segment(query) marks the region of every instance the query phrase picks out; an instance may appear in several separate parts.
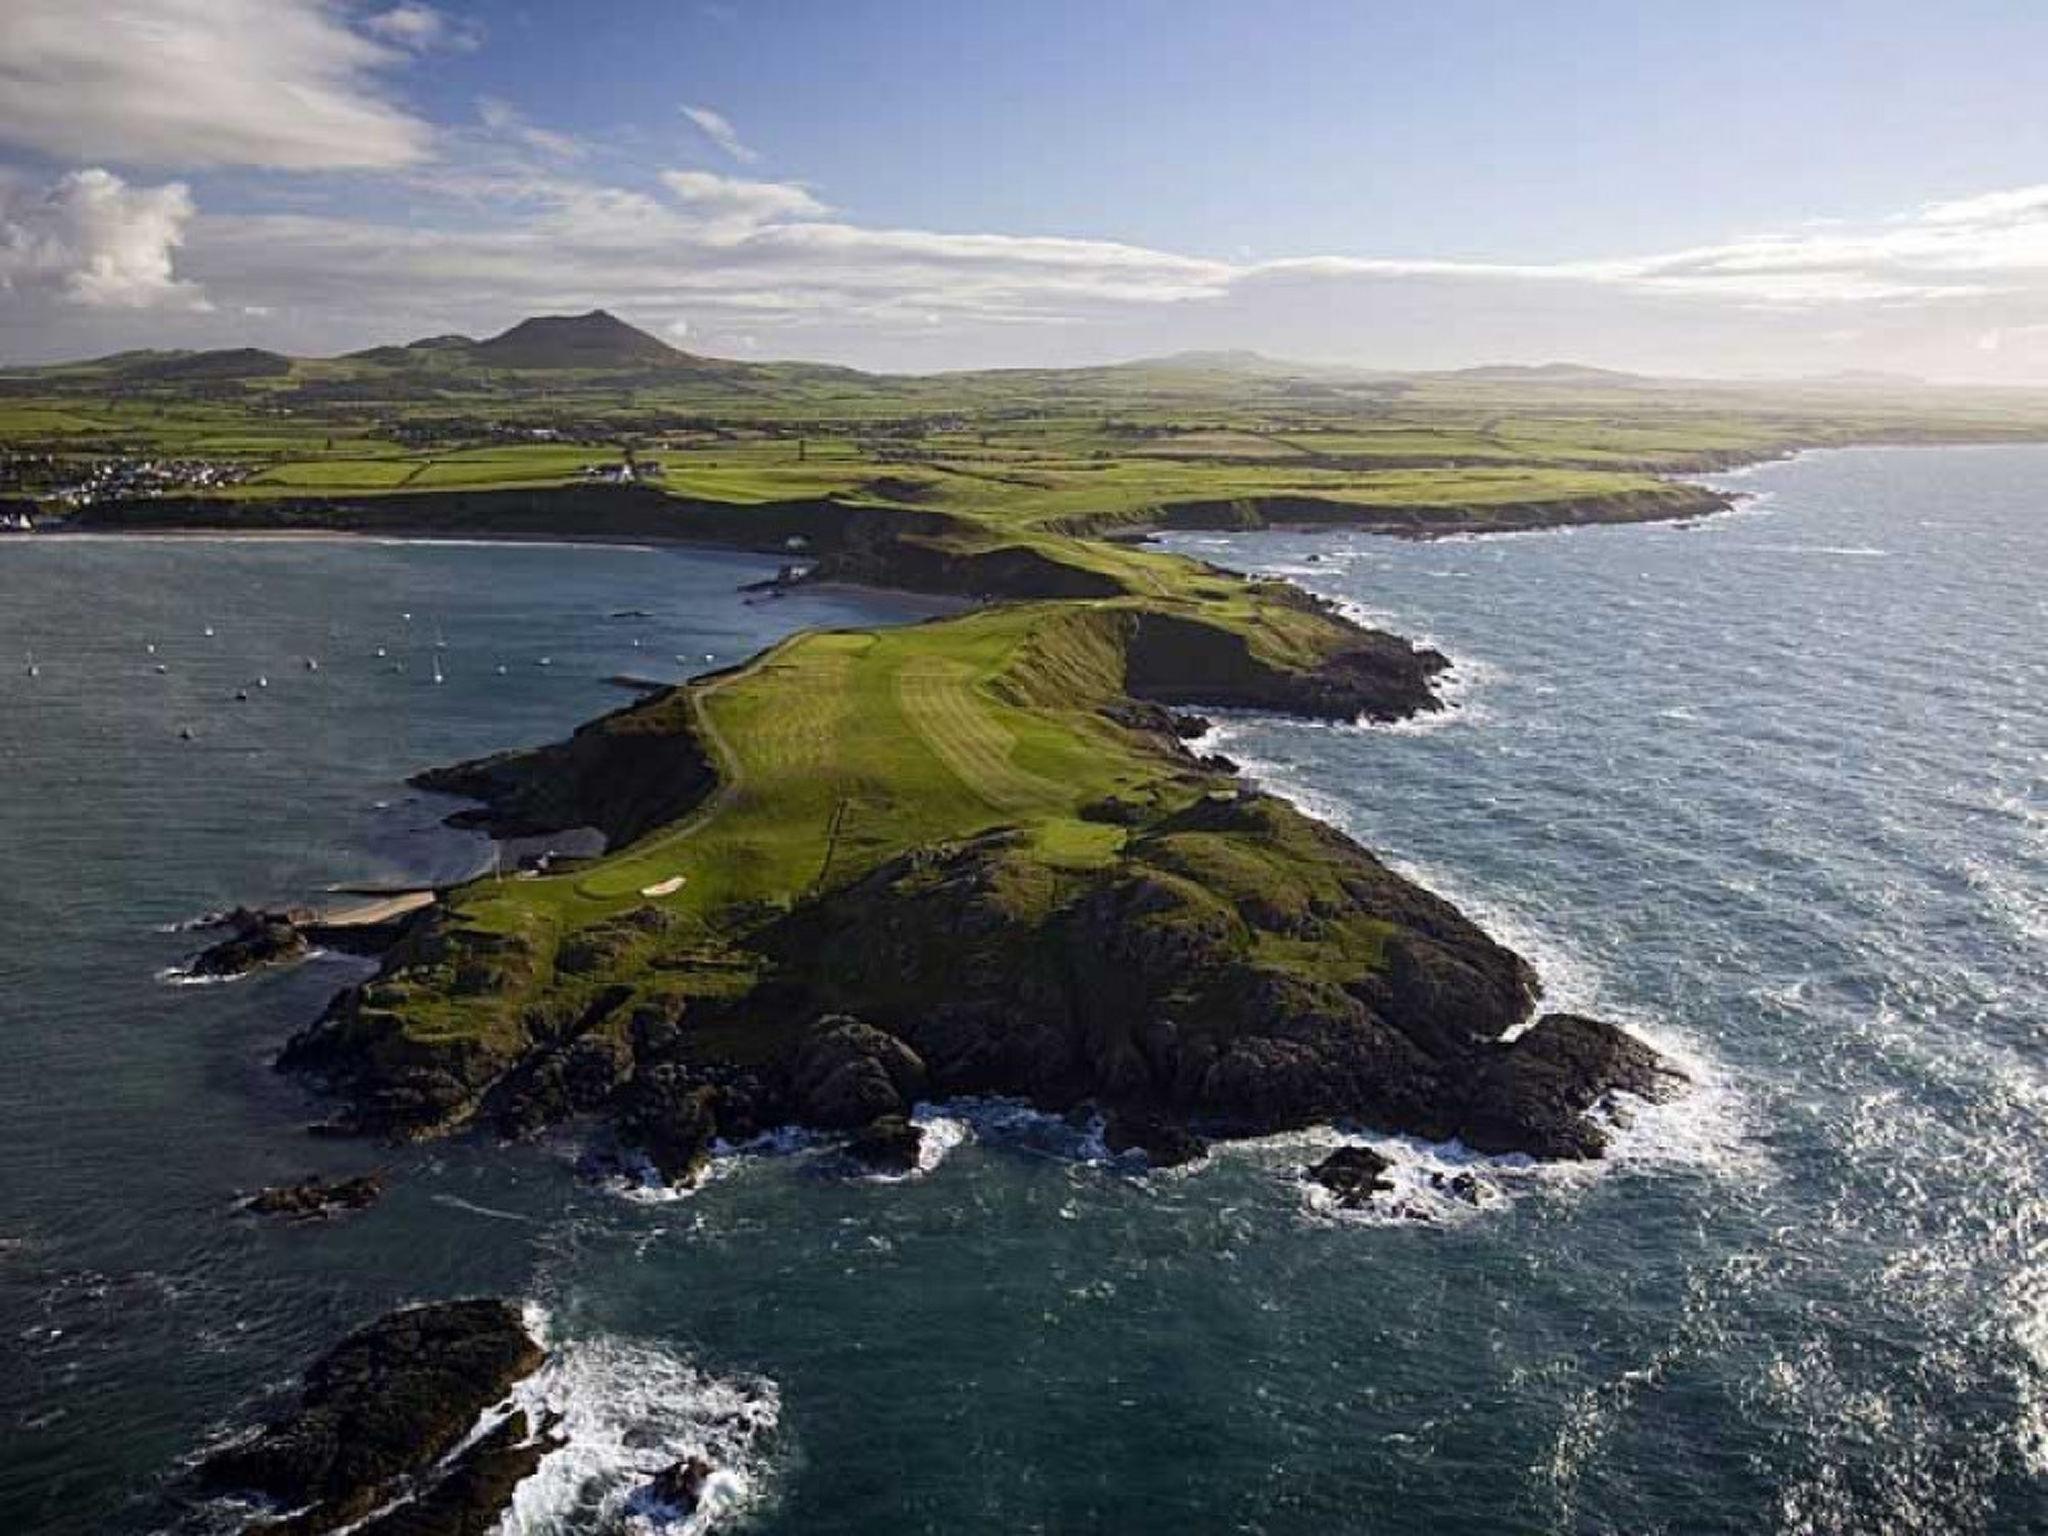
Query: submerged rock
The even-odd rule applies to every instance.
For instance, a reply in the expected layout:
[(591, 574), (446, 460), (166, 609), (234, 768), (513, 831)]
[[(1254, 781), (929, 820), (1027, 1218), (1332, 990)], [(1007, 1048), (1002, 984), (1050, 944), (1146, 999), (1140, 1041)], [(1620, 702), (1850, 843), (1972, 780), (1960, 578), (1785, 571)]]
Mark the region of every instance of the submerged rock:
[(380, 1174), (372, 1173), (331, 1181), (315, 1174), (293, 1184), (265, 1187), (245, 1203), (245, 1208), (255, 1213), (301, 1220), (347, 1211), (366, 1209), (384, 1194), (384, 1180)]
[(1486, 1203), (1488, 1186), (1470, 1171), (1461, 1170), (1451, 1173), (1431, 1171), (1426, 1179), (1430, 1188), (1451, 1199), (1476, 1207)]
[(1172, 1118), (1152, 1111), (1120, 1110), (1110, 1115), (1103, 1130), (1104, 1145), (1115, 1155), (1138, 1150), (1154, 1168), (1174, 1167), (1198, 1161), (1208, 1153), (1206, 1140)]
[(877, 1172), (895, 1174), (906, 1174), (917, 1169), (923, 1140), (923, 1131), (918, 1125), (901, 1116), (892, 1115), (878, 1118), (859, 1131), (846, 1145), (845, 1152), (858, 1162)]
[(675, 1462), (656, 1475), (648, 1485), (648, 1495), (655, 1502), (685, 1519), (697, 1512), (716, 1469), (711, 1462), (700, 1456), (691, 1456)]
[(312, 1365), (295, 1406), (254, 1436), (206, 1458), (197, 1473), (208, 1491), (260, 1497), (295, 1514), (262, 1528), (279, 1536), (314, 1536), (354, 1523), (404, 1494), (409, 1502), (365, 1527), (381, 1536), (454, 1536), (488, 1529), (534, 1462), (522, 1415), (485, 1438), (423, 1488), (421, 1482), (544, 1357), (514, 1308), (501, 1300), (477, 1299), (423, 1305), (394, 1312), (353, 1333)]
[(1354, 1209), (1367, 1203), (1373, 1195), (1392, 1189), (1392, 1183), (1385, 1176), (1391, 1165), (1390, 1161), (1369, 1147), (1345, 1145), (1304, 1171), (1304, 1177), (1328, 1190), (1339, 1208)]

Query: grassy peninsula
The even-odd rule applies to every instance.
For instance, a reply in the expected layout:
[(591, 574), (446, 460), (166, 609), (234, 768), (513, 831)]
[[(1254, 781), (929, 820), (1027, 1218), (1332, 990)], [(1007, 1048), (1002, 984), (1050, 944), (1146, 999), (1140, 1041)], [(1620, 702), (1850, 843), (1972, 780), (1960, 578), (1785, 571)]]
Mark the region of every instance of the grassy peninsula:
[(1434, 708), (1442, 656), (1356, 625), (1288, 584), (1251, 580), (1142, 546), (1149, 528), (1343, 524), (1412, 536), (1703, 515), (1728, 498), (1672, 478), (1828, 442), (2034, 438), (2048, 418), (2032, 401), (1835, 381), (1765, 391), (1551, 368), (1412, 377), (1289, 368), (1242, 356), (1191, 356), (1120, 368), (908, 379), (690, 358), (601, 314), (530, 322), (486, 343), (447, 337), (325, 361), (253, 353), (132, 355), (0, 380), (0, 425), (12, 495), (71, 526), (664, 538), (784, 552), (803, 575), (956, 595), (970, 611), (898, 629), (799, 634), (739, 667), (663, 691), (551, 745), (423, 772), (418, 783), (478, 802), (462, 818), (505, 833), (598, 827), (609, 851), (593, 861), (452, 890), (410, 923), (373, 980), (342, 995), (283, 1055), (342, 1094), (350, 1127), (413, 1137), (481, 1124), (513, 1135), (594, 1113), (671, 1178), (690, 1178), (712, 1146), (790, 1120), (849, 1132), (880, 1161), (915, 1155), (907, 1109), (922, 1096), (990, 1091), (1108, 1112), (1110, 1140), (1171, 1162), (1200, 1151), (1200, 1138), (1346, 1119), (1542, 1156), (1596, 1156), (1605, 1137), (1584, 1112), (1616, 1090), (1655, 1096), (1676, 1080), (1649, 1048), (1597, 1020), (1534, 1013), (1538, 990), (1528, 965), (1351, 842), (1188, 749), (1205, 705), (1386, 721)]

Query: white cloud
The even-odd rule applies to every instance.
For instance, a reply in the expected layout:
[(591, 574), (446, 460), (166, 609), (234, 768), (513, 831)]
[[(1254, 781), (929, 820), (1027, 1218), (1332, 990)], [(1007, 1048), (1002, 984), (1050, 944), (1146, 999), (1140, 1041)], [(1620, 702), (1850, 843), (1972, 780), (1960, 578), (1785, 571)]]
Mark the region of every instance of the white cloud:
[(478, 116), (484, 127), (493, 133), (558, 160), (579, 159), (588, 152), (589, 146), (575, 136), (532, 124), (509, 103), (499, 98), (486, 96), (477, 100)]
[(172, 258), (195, 211), (188, 189), (178, 182), (152, 188), (132, 187), (104, 168), (72, 172), (47, 189), (37, 189), (12, 176), (0, 181), (0, 287), (17, 302), (53, 295), (67, 303), (98, 309), (161, 309), (195, 311), (210, 308), (200, 287), (174, 275)]
[[(1544, 262), (1395, 259), (1352, 255), (1223, 260), (1104, 240), (869, 227), (850, 221), (803, 184), (672, 169), (644, 190), (562, 170), (564, 156), (463, 159), (476, 138), (451, 132), (449, 159), (387, 183), (405, 199), (400, 214), (378, 220), (294, 212), (192, 216), (187, 198), (152, 223), (132, 206), (133, 247), (110, 239), (93, 248), (155, 255), (108, 260), (102, 282), (75, 259), (36, 264), (74, 302), (182, 303), (203, 289), (232, 306), (275, 311), (279, 326), (321, 326), (337, 349), (424, 330), (489, 329), (527, 312), (610, 307), (679, 338), (764, 338), (780, 355), (993, 362), (1205, 345), (1243, 345), (1412, 367), (1450, 361), (1567, 356), (1669, 370), (1770, 367), (1769, 358), (1828, 352), (1828, 364), (1961, 372), (1987, 364), (2012, 376), (2048, 361), (2034, 340), (2048, 321), (2048, 194), (2027, 189), (1943, 202), (1860, 223), (1822, 222), (1685, 250)], [(545, 148), (537, 130), (506, 103), (485, 101), (478, 112), (497, 147)], [(173, 278), (168, 261), (189, 218), (192, 238)]]
[(1977, 225), (2015, 220), (2036, 219), (2048, 212), (2048, 183), (1981, 194), (1960, 199), (1941, 201), (1926, 205), (1907, 219), (1931, 225)]
[(338, 307), (375, 306), (358, 273), (400, 274), (407, 293), (490, 294), (498, 313), (560, 304), (635, 303), (643, 309), (753, 315), (795, 323), (826, 315), (836, 322), (926, 326), (932, 313), (967, 324), (1120, 318), (1166, 306), (1205, 305), (1388, 290), (1569, 296), (1694, 305), (1704, 312), (1920, 310), (1989, 299), (2016, 286), (2048, 305), (2048, 201), (2034, 220), (2016, 222), (2009, 203), (1992, 203), (1975, 225), (1957, 217), (1954, 205), (1863, 229), (1835, 226), (1656, 255), (1538, 263), (1499, 263), (1330, 256), (1251, 262), (1194, 257), (1111, 241), (870, 228), (841, 220), (806, 186), (676, 170), (659, 177), (669, 200), (593, 181), (535, 174), (463, 181), (462, 197), (485, 210), (481, 218), (422, 217), (410, 227), (278, 216), (208, 221), (207, 274), (229, 260), (236, 279), (278, 286), (332, 284)]
[(720, 149), (739, 163), (753, 165), (761, 159), (759, 154), (743, 142), (733, 124), (721, 113), (707, 106), (685, 104), (681, 109), (683, 115)]
[(474, 23), (456, 21), (433, 7), (408, 0), (368, 17), (363, 24), (366, 31), (391, 43), (419, 52), (434, 50), (467, 51), (481, 45), (482, 33)]
[(429, 151), (430, 128), (382, 94), (375, 77), (404, 57), (386, 44), (347, 28), (342, 13), (324, 0), (5, 0), (0, 6), (0, 140), (64, 160), (159, 166), (249, 165), (295, 170), (396, 167), (421, 159)]
[(800, 184), (746, 180), (699, 171), (668, 171), (661, 175), (662, 183), (691, 214), (719, 224), (749, 229), (786, 220), (817, 218), (829, 213), (830, 209)]

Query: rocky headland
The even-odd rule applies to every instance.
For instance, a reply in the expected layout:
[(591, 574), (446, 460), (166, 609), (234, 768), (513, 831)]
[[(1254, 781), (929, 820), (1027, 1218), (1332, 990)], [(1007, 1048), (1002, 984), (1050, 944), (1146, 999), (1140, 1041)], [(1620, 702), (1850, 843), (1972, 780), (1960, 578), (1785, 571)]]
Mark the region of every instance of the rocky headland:
[(294, 1406), (250, 1436), (215, 1452), (201, 1462), (196, 1476), (202, 1492), (254, 1502), (264, 1511), (243, 1528), (253, 1536), (318, 1536), (345, 1528), (369, 1536), (478, 1536), (495, 1528), (515, 1489), (560, 1442), (550, 1424), (537, 1422), (507, 1401), (514, 1387), (542, 1365), (546, 1353), (527, 1331), (516, 1309), (501, 1301), (481, 1299), (437, 1303), (393, 1312), (343, 1339), (309, 1368)]
[[(1283, 666), (1199, 613), (1118, 610), (1109, 626), (1117, 685), (1095, 705), (1161, 778), (1143, 793), (1086, 802), (1078, 819), (1113, 832), (1114, 854), (1079, 867), (1046, 856), (1042, 834), (1023, 824), (906, 847), (846, 880), (716, 912), (709, 925), (653, 901), (625, 904), (568, 934), (470, 921), (456, 903), (418, 915), (367, 983), (347, 990), (279, 1058), (342, 1098), (344, 1126), (371, 1135), (425, 1138), (476, 1125), (513, 1137), (591, 1115), (674, 1183), (695, 1178), (715, 1148), (788, 1124), (844, 1133), (863, 1162), (900, 1170), (916, 1163), (915, 1104), (958, 1095), (1014, 1095), (1050, 1111), (1100, 1110), (1111, 1146), (1169, 1164), (1200, 1156), (1206, 1142), (1339, 1121), (1465, 1143), (1479, 1151), (1577, 1159), (1599, 1156), (1606, 1134), (1586, 1112), (1616, 1093), (1661, 1098), (1682, 1080), (1641, 1041), (1602, 1021), (1536, 1011), (1539, 987), (1527, 963), (1340, 833), (1188, 752), (1183, 738), (1198, 722), (1168, 706), (1227, 703), (1325, 718), (1393, 719), (1433, 706), (1442, 656), (1351, 624), (1289, 587), (1246, 583), (1277, 611), (1309, 624), (1325, 643), (1311, 660)], [(564, 742), (422, 773), (417, 784), (479, 801), (454, 819), (507, 836), (595, 826), (616, 850), (717, 809), (723, 767), (701, 720), (701, 683), (665, 692), (589, 723)]]
[[(589, 490), (557, 493), (582, 520), (756, 548), (802, 543), (809, 575), (968, 597), (974, 612), (892, 632), (907, 655), (874, 696), (877, 710), (975, 656), (998, 655), (986, 677), (954, 695), (930, 764), (818, 767), (857, 778), (881, 830), (842, 840), (847, 802), (807, 810), (816, 776), (786, 781), (796, 821), (771, 829), (787, 877), (718, 862), (762, 853), (701, 854), (683, 839), (742, 807), (758, 818), (778, 814), (711, 707), (724, 690), (755, 693), (760, 718), (809, 707), (801, 638), (741, 667), (648, 694), (554, 744), (421, 772), (416, 785), (474, 801), (450, 819), (507, 838), (595, 828), (610, 851), (594, 865), (505, 890), (451, 892), (375, 933), (379, 969), (288, 1042), (279, 1061), (341, 1099), (333, 1130), (416, 1139), (478, 1126), (513, 1137), (587, 1117), (673, 1182), (694, 1179), (714, 1149), (789, 1124), (842, 1133), (862, 1165), (901, 1172), (917, 1163), (916, 1103), (958, 1095), (1011, 1095), (1052, 1111), (1100, 1111), (1108, 1145), (1164, 1165), (1200, 1157), (1207, 1140), (1344, 1122), (1540, 1158), (1598, 1157), (1607, 1135), (1588, 1112), (1616, 1094), (1660, 1098), (1683, 1080), (1645, 1044), (1603, 1021), (1537, 1011), (1539, 987), (1527, 963), (1340, 833), (1240, 781), (1228, 760), (1190, 752), (1199, 707), (1238, 707), (1334, 721), (1394, 721), (1437, 708), (1445, 656), (1355, 623), (1298, 587), (1062, 533), (994, 543), (935, 510), (833, 499), (737, 507)], [(407, 508), (427, 531), (525, 530), (550, 496), (479, 492), (353, 504), (242, 504), (238, 516), (382, 529)], [(293, 958), (324, 935), (310, 913), (238, 911), (194, 969), (222, 976)], [(1022, 774), (974, 743), (1020, 733), (1054, 732), (1075, 783)], [(1625, 506), (1552, 507), (1565, 522), (1710, 510), (1724, 498), (1675, 486)], [(902, 810), (965, 772), (1009, 785), (936, 826)], [(605, 871), (666, 838), (680, 851), (636, 899)], [(1236, 509), (1168, 508), (1166, 521), (1240, 520)], [(1259, 519), (1350, 514), (1292, 505), (1251, 509)], [(702, 888), (689, 885), (692, 856), (710, 859)]]

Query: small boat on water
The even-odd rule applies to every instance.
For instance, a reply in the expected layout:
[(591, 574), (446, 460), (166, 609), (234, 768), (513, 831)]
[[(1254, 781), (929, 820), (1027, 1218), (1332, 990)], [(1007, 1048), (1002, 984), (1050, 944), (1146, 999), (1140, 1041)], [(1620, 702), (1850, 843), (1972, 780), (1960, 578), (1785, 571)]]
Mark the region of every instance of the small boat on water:
[(309, 656), (305, 660), (305, 666), (307, 671), (317, 671), (319, 668), (319, 662), (314, 658)]
[(437, 685), (444, 683), (444, 675), (438, 655), (433, 658), (432, 673), (432, 682)]
[(39, 677), (40, 668), (31, 649), (27, 655), (26, 671), (29, 678)]
[(213, 626), (209, 625), (203, 629), (204, 637), (210, 639), (215, 637), (215, 630)]
[(537, 665), (547, 667), (552, 665), (552, 658), (548, 656), (543, 656), (538, 659)]
[(387, 654), (387, 649), (381, 646), (376, 648), (375, 653), (376, 659), (384, 659)]

